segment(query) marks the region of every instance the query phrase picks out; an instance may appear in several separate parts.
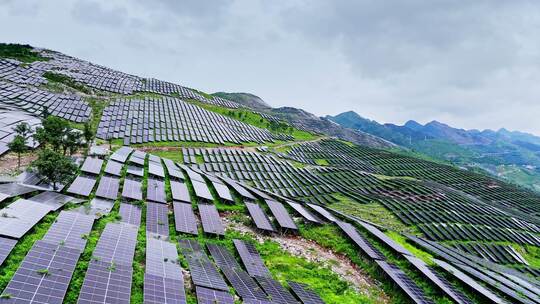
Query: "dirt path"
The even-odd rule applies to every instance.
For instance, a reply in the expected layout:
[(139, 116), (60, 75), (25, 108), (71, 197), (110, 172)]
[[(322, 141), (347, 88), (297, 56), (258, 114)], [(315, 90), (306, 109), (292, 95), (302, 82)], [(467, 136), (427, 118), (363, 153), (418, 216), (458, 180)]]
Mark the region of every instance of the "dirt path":
[(390, 303), (390, 299), (384, 293), (374, 280), (371, 279), (363, 270), (359, 268), (349, 259), (343, 255), (335, 253), (328, 249), (321, 246), (315, 242), (293, 235), (276, 235), (268, 236), (257, 233), (250, 227), (238, 222), (232, 220), (227, 216), (222, 216), (226, 227), (250, 235), (256, 240), (261, 243), (267, 240), (271, 240), (280, 244), (281, 248), (294, 256), (299, 256), (309, 261), (322, 266), (328, 267), (345, 281), (349, 283), (358, 293), (378, 298), (378, 303)]

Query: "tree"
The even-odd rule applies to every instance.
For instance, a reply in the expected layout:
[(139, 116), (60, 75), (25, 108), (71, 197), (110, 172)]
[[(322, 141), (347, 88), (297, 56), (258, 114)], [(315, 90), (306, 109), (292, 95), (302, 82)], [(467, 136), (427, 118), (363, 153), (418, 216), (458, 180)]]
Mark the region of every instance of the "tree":
[(27, 139), (32, 131), (30, 126), (29, 124), (25, 122), (20, 122), (22, 123), (17, 124), (14, 129), (15, 133), (21, 136), (25, 139)]
[(69, 131), (62, 139), (62, 143), (63, 155), (66, 155), (66, 152), (69, 152), (70, 155), (72, 155), (83, 145), (82, 140), (82, 133), (77, 130), (69, 130)]
[(49, 111), (47, 106), (44, 106), (42, 111), (41, 113), (41, 117), (44, 119), (48, 118), (50, 115)]
[(38, 174), (48, 182), (53, 185), (53, 189), (56, 190), (58, 183), (65, 183), (71, 180), (77, 172), (77, 165), (71, 161), (71, 159), (59, 153), (48, 148), (46, 148), (39, 152), (38, 157), (32, 164), (32, 167), (36, 169)]
[[(42, 121), (42, 127), (37, 128), (34, 137), (42, 146), (50, 144), (54, 151), (58, 151), (62, 146), (64, 142), (64, 138), (71, 130), (71, 128), (68, 121), (54, 116), (49, 116)], [(63, 149), (67, 151), (67, 148)]]
[(21, 158), (21, 154), (27, 151), (29, 149), (26, 145), (26, 140), (23, 136), (19, 135), (16, 135), (12, 141), (8, 144), (8, 148), (12, 151), (16, 153), (17, 153), (18, 159), (18, 170), (20, 170)]
[(90, 123), (88, 122), (87, 121), (84, 125), (83, 134), (86, 144), (86, 148), (88, 151), (90, 144), (94, 137), (94, 131)]

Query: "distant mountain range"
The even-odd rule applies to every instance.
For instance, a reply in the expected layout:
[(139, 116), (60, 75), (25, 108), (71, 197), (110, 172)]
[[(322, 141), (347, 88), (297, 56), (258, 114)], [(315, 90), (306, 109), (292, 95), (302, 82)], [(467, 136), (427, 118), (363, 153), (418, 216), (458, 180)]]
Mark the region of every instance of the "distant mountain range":
[(411, 120), (402, 125), (390, 124), (383, 124), (363, 117), (352, 111), (348, 111), (335, 116), (326, 116), (326, 118), (348, 128), (365, 132), (384, 139), (396, 144), (427, 155), (434, 158), (451, 162), (458, 165), (468, 167), (479, 167), (503, 178), (540, 190), (540, 137), (526, 133), (514, 131), (509, 131), (503, 128), (497, 131), (489, 130), (468, 130), (456, 128), (437, 121), (433, 121), (423, 125), (415, 121)]

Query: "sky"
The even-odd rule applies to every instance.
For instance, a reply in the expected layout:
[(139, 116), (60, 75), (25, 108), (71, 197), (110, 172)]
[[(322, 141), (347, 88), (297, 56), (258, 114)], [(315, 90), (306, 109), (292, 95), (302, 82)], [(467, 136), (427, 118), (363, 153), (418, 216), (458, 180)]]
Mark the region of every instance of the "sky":
[(0, 41), (24, 43), (55, 50), (128, 73), (169, 81), (208, 92), (248, 92), (259, 96), (272, 106), (295, 106), (321, 116), (352, 110), (367, 118), (382, 122), (403, 123), (410, 119), (424, 123), (435, 120), (466, 129), (504, 128), (540, 134), (540, 1), (513, 1), (379, 0), (288, 0), (284, 1), (234, 0), (213, 1), (143, 0), (0, 0)]

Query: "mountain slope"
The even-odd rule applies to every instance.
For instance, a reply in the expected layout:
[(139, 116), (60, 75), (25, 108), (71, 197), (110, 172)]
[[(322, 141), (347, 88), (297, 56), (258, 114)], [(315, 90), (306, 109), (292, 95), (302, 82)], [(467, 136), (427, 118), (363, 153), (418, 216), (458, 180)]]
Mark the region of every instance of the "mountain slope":
[(437, 121), (432, 121), (424, 125), (411, 120), (401, 126), (393, 124), (382, 124), (362, 117), (354, 112), (350, 111), (334, 116), (327, 116), (327, 118), (346, 127), (372, 134), (413, 150), (441, 160), (449, 161), (457, 165), (467, 167), (479, 167), (493, 174), (540, 191), (540, 175), (537, 170), (540, 166), (540, 137), (521, 132), (511, 132), (505, 129), (501, 129), (497, 131), (489, 130), (484, 131), (459, 129)]

